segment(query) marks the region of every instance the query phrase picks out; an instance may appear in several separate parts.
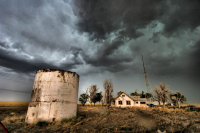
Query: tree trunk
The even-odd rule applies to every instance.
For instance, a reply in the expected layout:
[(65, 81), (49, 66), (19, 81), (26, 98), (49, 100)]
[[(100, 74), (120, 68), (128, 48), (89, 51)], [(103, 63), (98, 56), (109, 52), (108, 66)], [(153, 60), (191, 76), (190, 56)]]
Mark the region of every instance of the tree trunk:
[(163, 102), (163, 107), (165, 110), (165, 102)]
[(180, 99), (178, 102), (178, 108), (180, 108)]

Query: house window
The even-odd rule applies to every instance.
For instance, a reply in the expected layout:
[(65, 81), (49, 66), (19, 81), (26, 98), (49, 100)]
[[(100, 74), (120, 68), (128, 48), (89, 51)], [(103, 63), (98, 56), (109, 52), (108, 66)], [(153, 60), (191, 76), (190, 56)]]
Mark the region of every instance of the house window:
[(32, 113), (32, 116), (36, 115), (34, 114), (36, 113)]
[(127, 106), (128, 105), (131, 105), (131, 102), (130, 101), (126, 101)]
[(135, 103), (138, 104), (138, 102)]
[(141, 104), (146, 104), (146, 102), (141, 102)]
[(118, 101), (118, 104), (121, 105), (122, 105), (122, 101)]
[(122, 95), (122, 97), (125, 97), (125, 95)]

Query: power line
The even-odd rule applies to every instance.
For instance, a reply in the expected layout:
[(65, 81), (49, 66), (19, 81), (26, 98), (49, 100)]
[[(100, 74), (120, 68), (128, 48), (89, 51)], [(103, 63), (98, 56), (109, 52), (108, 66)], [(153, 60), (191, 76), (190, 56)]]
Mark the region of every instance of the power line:
[(13, 90), (3, 89), (0, 88), (0, 90), (7, 91), (17, 92), (26, 93), (30, 93), (32, 92), (21, 91), (17, 90)]

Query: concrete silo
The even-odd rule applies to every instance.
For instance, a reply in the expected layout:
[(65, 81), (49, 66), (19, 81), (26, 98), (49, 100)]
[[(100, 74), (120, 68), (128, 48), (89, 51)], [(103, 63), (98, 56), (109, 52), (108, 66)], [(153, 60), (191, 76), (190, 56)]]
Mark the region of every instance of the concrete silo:
[(77, 115), (77, 101), (78, 95), (79, 79), (79, 75), (74, 72), (64, 71), (65, 70), (45, 69), (41, 69), (43, 70), (38, 70), (36, 74), (30, 101), (29, 104), (27, 114), (25, 120), (28, 123), (34, 123), (40, 120), (50, 121), (51, 122), (60, 120), (64, 118), (69, 118)]

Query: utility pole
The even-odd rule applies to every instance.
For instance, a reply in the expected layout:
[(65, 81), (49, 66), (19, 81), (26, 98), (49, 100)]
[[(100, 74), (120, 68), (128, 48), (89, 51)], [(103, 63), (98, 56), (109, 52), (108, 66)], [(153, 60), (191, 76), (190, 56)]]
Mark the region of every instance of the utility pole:
[[(145, 99), (147, 97), (146, 94), (147, 93), (151, 94), (151, 89), (150, 82), (148, 78), (147, 74), (144, 63), (143, 55), (140, 56), (142, 56), (143, 68), (144, 72), (145, 84)], [(150, 101), (151, 103), (151, 99), (150, 97)]]

